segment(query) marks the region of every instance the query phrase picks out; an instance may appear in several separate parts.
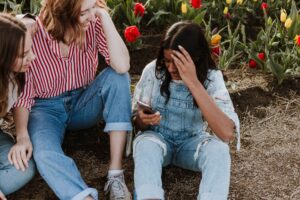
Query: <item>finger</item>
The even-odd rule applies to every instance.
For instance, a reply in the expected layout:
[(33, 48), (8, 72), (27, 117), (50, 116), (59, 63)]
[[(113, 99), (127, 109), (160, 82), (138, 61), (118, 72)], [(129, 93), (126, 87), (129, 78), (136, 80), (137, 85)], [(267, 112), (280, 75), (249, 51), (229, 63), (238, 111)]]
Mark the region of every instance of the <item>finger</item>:
[(4, 194), (0, 191), (0, 200), (7, 200)]
[(11, 165), (13, 165), (12, 155), (13, 151), (13, 148), (11, 148), (8, 154), (8, 159)]
[(13, 163), (17, 170), (21, 169), (20, 168), (18, 164), (16, 156), (16, 152), (14, 151), (12, 154), (12, 159)]
[(155, 112), (154, 114), (145, 114), (143, 111), (140, 116), (142, 119), (151, 119), (149, 120), (154, 119), (152, 118), (156, 116)]
[(32, 155), (33, 151), (33, 149), (31, 145), (28, 149), (27, 156), (27, 161), (29, 161)]
[(174, 50), (173, 49), (172, 53), (175, 57), (176, 56), (177, 59), (184, 65), (186, 62), (187, 64), (187, 61), (183, 54), (178, 51)]
[(158, 125), (159, 125), (161, 117), (160, 115), (153, 123), (153, 124)]
[(21, 151), (17, 151), (16, 155), (17, 161), (19, 166), (22, 171), (25, 171), (25, 169), (22, 159), (21, 155)]
[(185, 48), (180, 45), (178, 45), (178, 47), (181, 52), (185, 57), (187, 61), (192, 61), (192, 59), (190, 55), (185, 49), (183, 49)]
[(177, 58), (178, 56), (178, 58), (183, 64), (188, 62), (187, 61), (187, 60), (185, 56), (184, 57), (184, 53), (183, 55), (180, 51), (173, 50), (173, 55), (174, 53)]
[(28, 165), (28, 162), (26, 154), (26, 149), (25, 149), (20, 152), (20, 153), (22, 161), (23, 164), (24, 162), (24, 164), (27, 169)]
[(171, 56), (180, 74), (181, 75), (182, 75), (184, 68), (184, 66), (180, 60), (179, 62), (179, 60), (176, 56), (172, 54)]

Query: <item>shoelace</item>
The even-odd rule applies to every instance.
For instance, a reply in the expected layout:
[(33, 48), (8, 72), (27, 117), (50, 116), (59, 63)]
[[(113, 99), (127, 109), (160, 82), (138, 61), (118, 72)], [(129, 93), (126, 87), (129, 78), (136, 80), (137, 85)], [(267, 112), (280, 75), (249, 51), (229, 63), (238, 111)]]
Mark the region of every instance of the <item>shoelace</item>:
[(106, 196), (111, 191), (113, 191), (114, 196), (117, 198), (124, 198), (125, 196), (124, 186), (125, 187), (126, 187), (125, 185), (119, 178), (115, 177), (110, 177), (106, 184), (105, 185), (104, 189)]

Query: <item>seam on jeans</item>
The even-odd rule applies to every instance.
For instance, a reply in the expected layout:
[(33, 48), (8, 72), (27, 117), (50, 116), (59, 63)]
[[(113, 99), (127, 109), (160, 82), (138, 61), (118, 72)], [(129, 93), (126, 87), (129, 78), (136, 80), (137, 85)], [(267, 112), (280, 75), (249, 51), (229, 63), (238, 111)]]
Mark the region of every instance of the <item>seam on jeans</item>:
[(155, 136), (147, 134), (141, 134), (137, 137), (136, 138), (133, 143), (133, 157), (135, 157), (136, 147), (137, 143), (141, 141), (143, 139), (145, 139), (153, 142), (157, 144), (162, 148), (163, 152), (163, 156), (166, 156), (167, 154), (167, 148), (166, 144), (165, 144), (162, 142)]

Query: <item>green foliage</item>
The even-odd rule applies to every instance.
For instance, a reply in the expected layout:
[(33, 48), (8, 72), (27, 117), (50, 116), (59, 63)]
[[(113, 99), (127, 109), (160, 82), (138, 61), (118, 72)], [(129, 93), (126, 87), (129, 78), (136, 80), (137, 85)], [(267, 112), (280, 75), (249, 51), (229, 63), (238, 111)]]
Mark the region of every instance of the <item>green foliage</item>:
[[(291, 76), (300, 76), (300, 46), (295, 43), (294, 39), (296, 35), (300, 35), (300, 17), (299, 13), (300, 5), (300, 1), (290, 0), (244, 0), (239, 5), (236, 0), (232, 0), (230, 4), (226, 4), (226, 0), (212, 0), (202, 1), (202, 7), (197, 9), (191, 7), (190, 0), (107, 0), (107, 3), (110, 8), (110, 13), (115, 24), (121, 35), (123, 35), (125, 27), (134, 25), (138, 27), (143, 34), (145, 29), (160, 33), (173, 23), (178, 21), (185, 20), (193, 21), (204, 26), (205, 28), (207, 40), (210, 41), (213, 34), (219, 34), (223, 36), (220, 45), (222, 53), (218, 59), (218, 64), (220, 68), (225, 70), (232, 66), (242, 66), (251, 59), (255, 61), (261, 70), (268, 73), (271, 72), (277, 78), (279, 83)], [(37, 14), (40, 8), (40, 0), (0, 0), (0, 9), (18, 14), (25, 11)], [(287, 12), (287, 18), (290, 18), (292, 22), (290, 27), (286, 28), (284, 23), (280, 21), (280, 10), (284, 8)], [(134, 16), (134, 6), (137, 2), (142, 3), (145, 7), (145, 16)], [(136, 43), (129, 43), (127, 44), (130, 49), (140, 48), (143, 40), (139, 39)], [(257, 55), (264, 52), (265, 59), (263, 60)], [(267, 3), (267, 10), (261, 8), (262, 3)], [(186, 4), (186, 13), (182, 8), (182, 4)], [(225, 8), (229, 11), (224, 13)]]
[[(263, 71), (273, 73), (275, 77), (277, 77), (279, 85), (285, 79), (291, 76), (300, 75), (299, 70), (300, 72), (300, 49), (294, 41), (295, 36), (300, 33), (299, 18), (298, 13), (295, 2), (293, 0), (289, 16), (293, 22), (290, 28), (284, 27), (284, 23), (280, 22), (280, 19), (278, 18), (273, 19), (265, 13), (264, 17), (265, 21), (265, 25), (261, 29), (257, 36), (256, 40), (252, 41), (249, 45), (248, 43), (244, 44), (249, 55), (249, 57), (255, 61)], [(257, 55), (262, 52), (265, 54), (265, 60), (261, 60)]]
[[(33, 14), (38, 14), (39, 11), (41, 6), (40, 3), (41, 0), (0, 0), (0, 5), (2, 6), (2, 10), (5, 12), (11, 12), (15, 14), (20, 14), (24, 12), (24, 11), (29, 12)], [(27, 6), (28, 5), (30, 6)]]

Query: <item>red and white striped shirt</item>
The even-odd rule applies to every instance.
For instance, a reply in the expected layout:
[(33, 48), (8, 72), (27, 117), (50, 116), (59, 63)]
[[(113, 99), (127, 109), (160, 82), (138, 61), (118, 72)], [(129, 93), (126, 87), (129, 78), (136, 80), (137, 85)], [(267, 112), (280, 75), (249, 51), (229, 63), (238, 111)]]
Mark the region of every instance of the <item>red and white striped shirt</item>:
[(52, 36), (45, 30), (39, 18), (37, 18), (38, 31), (36, 33), (33, 39), (33, 51), (36, 56), (36, 58), (31, 64), (29, 71), (25, 73), (26, 81), (24, 89), (14, 107), (24, 107), (30, 110), (32, 105), (34, 104), (34, 98), (48, 98), (56, 96), (64, 92), (73, 90), (89, 84), (95, 78), (98, 62), (98, 51), (103, 55), (107, 63), (109, 63), (109, 55), (106, 40), (100, 20), (97, 18), (96, 22), (92, 22), (89, 28), (86, 32), (86, 39), (84, 47), (80, 48), (77, 44), (73, 43), (70, 45), (68, 57), (63, 57), (60, 50), (58, 41), (54, 40)]

